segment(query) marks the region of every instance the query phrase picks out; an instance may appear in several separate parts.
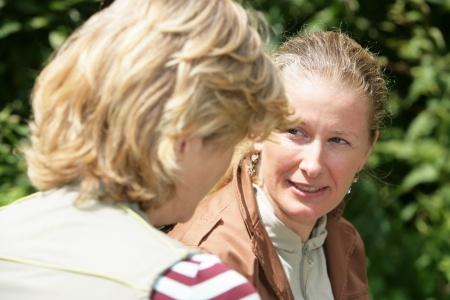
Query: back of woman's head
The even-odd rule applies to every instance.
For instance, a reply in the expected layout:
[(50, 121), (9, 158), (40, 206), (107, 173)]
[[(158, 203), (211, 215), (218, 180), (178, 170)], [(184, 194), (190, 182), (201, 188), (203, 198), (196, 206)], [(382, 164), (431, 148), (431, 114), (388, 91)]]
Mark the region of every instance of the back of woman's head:
[(30, 125), (32, 132), (29, 146), (24, 147), (29, 169), (29, 177), (36, 187), (46, 190), (70, 184), (79, 186), (83, 196), (107, 197), (117, 200), (151, 201), (151, 205), (160, 205), (174, 190), (178, 165), (174, 147), (175, 140), (179, 137), (201, 136), (207, 143), (218, 149), (225, 145), (230, 146), (247, 136), (267, 136), (271, 130), (284, 126), (289, 110), (276, 70), (263, 48), (258, 34), (249, 24), (246, 12), (237, 4), (230, 0), (117, 0), (107, 8), (94, 15), (69, 38), (38, 77), (32, 96), (34, 119)]
[(301, 33), (289, 39), (280, 46), (274, 56), (274, 61), (283, 76), (290, 77), (300, 80), (304, 78), (311, 78), (318, 76), (329, 80), (330, 84), (340, 86), (359, 92), (363, 96), (362, 100), (368, 101), (370, 111), (368, 123), (372, 140), (381, 125), (386, 114), (386, 103), (388, 91), (387, 84), (380, 66), (376, 59), (375, 55), (345, 34), (337, 31), (318, 31), (307, 33)]

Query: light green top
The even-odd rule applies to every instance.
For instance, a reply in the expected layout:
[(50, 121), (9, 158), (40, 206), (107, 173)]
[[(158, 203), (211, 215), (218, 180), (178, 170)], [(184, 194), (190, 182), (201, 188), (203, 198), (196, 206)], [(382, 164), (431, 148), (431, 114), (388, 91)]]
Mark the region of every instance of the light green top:
[(327, 272), (326, 259), (322, 245), (323, 246), (327, 233), (325, 228), (327, 219), (326, 215), (320, 218), (312, 232), (310, 238), (306, 243), (302, 243), (300, 237), (293, 231), (284, 225), (276, 216), (273, 208), (262, 189), (258, 186), (254, 184), (260, 215), (266, 230), (277, 252), (282, 264), (294, 297), (299, 300), (324, 300), (333, 299), (331, 284)]

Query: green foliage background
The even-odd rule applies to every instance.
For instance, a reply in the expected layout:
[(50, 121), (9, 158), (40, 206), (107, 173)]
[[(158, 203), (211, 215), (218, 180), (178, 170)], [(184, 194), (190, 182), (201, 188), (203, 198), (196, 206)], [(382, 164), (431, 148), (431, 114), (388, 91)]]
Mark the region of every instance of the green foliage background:
[[(450, 0), (380, 0), (376, 1), (350, 0), (249, 0), (245, 2), (263, 12), (271, 25), (274, 44), (282, 41), (288, 36), (304, 28), (315, 30), (337, 28), (348, 33), (364, 46), (379, 54), (380, 63), (385, 67), (391, 85), (390, 106), (393, 116), (386, 125), (370, 159), (375, 175), (359, 182), (348, 199), (346, 215), (359, 230), (366, 244), (370, 285), (373, 299), (450, 299), (450, 72), (450, 54), (448, 46), (450, 39)], [(20, 142), (28, 133), (25, 124), (29, 114), (29, 95), (34, 79), (52, 51), (60, 45), (71, 31), (98, 9), (99, 1), (90, 0), (0, 0), (0, 206), (33, 191), (25, 174), (26, 167), (17, 149)]]

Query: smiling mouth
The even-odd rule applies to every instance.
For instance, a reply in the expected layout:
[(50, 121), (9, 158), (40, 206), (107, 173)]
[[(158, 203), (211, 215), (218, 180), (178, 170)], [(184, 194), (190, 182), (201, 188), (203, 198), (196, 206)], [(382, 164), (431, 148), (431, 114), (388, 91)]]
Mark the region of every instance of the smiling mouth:
[(294, 185), (295, 188), (303, 192), (310, 193), (314, 193), (319, 191), (323, 189), (323, 188), (306, 187), (304, 186)]

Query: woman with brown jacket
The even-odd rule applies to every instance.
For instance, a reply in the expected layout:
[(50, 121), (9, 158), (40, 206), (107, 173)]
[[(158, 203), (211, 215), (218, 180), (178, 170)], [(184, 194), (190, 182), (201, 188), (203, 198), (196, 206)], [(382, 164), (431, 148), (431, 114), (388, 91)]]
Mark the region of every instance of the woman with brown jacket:
[(295, 111), (292, 117), (298, 121), (293, 127), (285, 131), (274, 131), (266, 141), (248, 141), (235, 155), (235, 161), (232, 170), (217, 189), (201, 202), (194, 215), (187, 223), (178, 224), (169, 234), (186, 245), (216, 254), (227, 264), (247, 277), (255, 286), (263, 299), (369, 299), (364, 247), (361, 237), (353, 226), (342, 217), (345, 196), (351, 192), (351, 186), (358, 178), (366, 163), (379, 134), (379, 127), (385, 114), (385, 102), (388, 90), (381, 70), (374, 55), (343, 33), (335, 32), (316, 32), (295, 36), (282, 45), (273, 57)]

